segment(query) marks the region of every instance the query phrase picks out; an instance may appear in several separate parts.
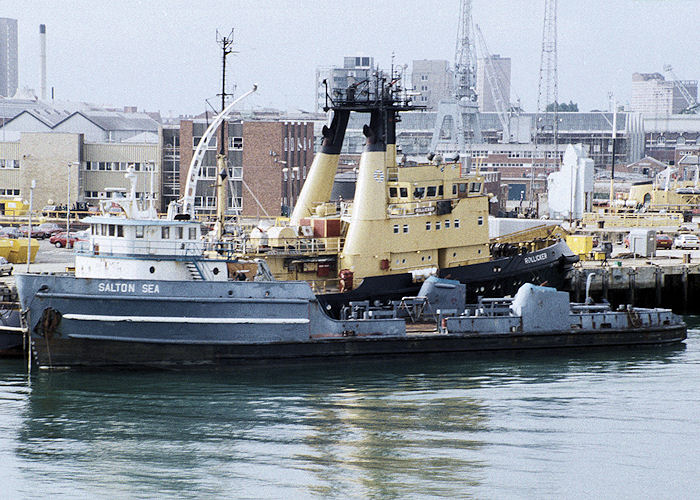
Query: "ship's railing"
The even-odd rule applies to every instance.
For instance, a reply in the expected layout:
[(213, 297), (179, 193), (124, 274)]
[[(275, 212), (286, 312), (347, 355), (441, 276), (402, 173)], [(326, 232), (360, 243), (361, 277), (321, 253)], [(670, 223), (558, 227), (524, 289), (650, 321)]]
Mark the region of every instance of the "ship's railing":
[(238, 241), (232, 242), (236, 252), (240, 254), (273, 255), (313, 255), (331, 253), (341, 253), (345, 243), (345, 238), (340, 237), (318, 238), (309, 238), (299, 237), (297, 238), (280, 238), (281, 241), (265, 244), (248, 240)]
[(189, 258), (201, 256), (207, 246), (204, 242), (196, 241), (164, 241), (132, 240), (128, 242), (107, 240), (99, 243), (84, 241), (75, 242), (75, 253), (80, 255), (103, 256), (144, 256), (177, 257)]
[(634, 213), (612, 214), (584, 213), (582, 221), (584, 225), (597, 225), (604, 224), (604, 227), (647, 227), (670, 226), (680, 226), (683, 222), (683, 215), (679, 213)]

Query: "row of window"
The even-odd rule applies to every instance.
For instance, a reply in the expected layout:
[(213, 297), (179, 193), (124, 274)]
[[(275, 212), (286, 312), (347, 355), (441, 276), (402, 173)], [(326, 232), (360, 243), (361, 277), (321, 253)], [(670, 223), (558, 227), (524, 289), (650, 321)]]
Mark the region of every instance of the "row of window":
[[(102, 192), (98, 191), (85, 190), (85, 198), (100, 199), (109, 199), (115, 197), (117, 197), (117, 193), (111, 191)], [(136, 198), (141, 199), (149, 199), (151, 196), (151, 194), (147, 192), (136, 192)], [(118, 193), (121, 197), (125, 193)]]
[[(124, 237), (124, 226), (117, 224), (96, 224), (91, 226), (93, 235), (101, 236)], [(171, 232), (171, 226), (163, 226), (161, 229), (161, 239), (170, 239), (172, 234), (172, 239), (185, 239), (185, 234), (184, 227), (180, 226), (173, 227)], [(135, 226), (135, 234), (136, 238), (144, 238), (144, 226)], [(195, 227), (190, 227), (188, 230), (188, 238), (194, 241), (197, 237), (197, 232)]]
[(90, 171), (126, 171), (129, 166), (133, 166), (135, 171), (151, 171), (154, 167), (153, 163), (127, 162), (105, 162), (89, 161), (85, 163), (85, 170)]
[[(426, 222), (426, 230), (431, 230), (431, 226), (435, 228), (435, 230), (440, 230), (443, 225), (446, 230), (452, 227), (456, 229), (460, 228), (460, 219), (455, 219), (452, 221), (448, 219), (442, 221), (435, 221), (434, 227), (430, 221)], [(409, 232), (409, 224), (403, 224), (402, 226), (398, 224), (394, 224), (393, 229), (394, 234), (399, 234), (400, 232), (407, 233)], [(479, 225), (483, 225), (483, 217), (479, 215), (478, 222)]]
[[(194, 199), (194, 203), (195, 207), (210, 207), (212, 208), (216, 206), (216, 197), (210, 196), (205, 197), (203, 196), (196, 196)], [(233, 197), (229, 199), (230, 204), (229, 208), (234, 209), (241, 208), (242, 204), (242, 197)]]
[[(418, 199), (443, 196), (443, 185), (438, 186), (416, 187), (413, 192), (413, 198)], [(452, 185), (452, 195), (464, 194), (468, 192), (471, 193), (479, 193), (481, 190), (481, 183), (477, 182), (471, 183), (460, 183)], [(395, 198), (395, 197), (408, 198), (408, 187), (389, 187), (389, 196)]]
[(563, 153), (549, 151), (495, 151), (479, 150), (475, 150), (470, 153), (473, 158), (486, 158), (491, 155), (506, 155), (510, 158), (549, 158), (562, 157)]
[[(307, 147), (311, 150), (313, 144), (310, 138), (307, 143), (307, 137), (299, 138), (295, 141), (293, 137), (284, 137), (284, 151), (306, 151)], [(296, 143), (296, 149), (294, 148)]]
[(19, 160), (9, 159), (0, 159), (0, 169), (19, 169), (20, 165), (20, 164)]
[[(243, 137), (228, 137), (228, 150), (243, 150)], [(210, 142), (206, 145), (206, 149), (212, 150), (217, 149), (218, 145), (218, 136), (213, 136), (210, 140)], [(193, 136), (193, 150), (197, 147), (202, 138), (201, 136)]]
[(20, 189), (0, 189), (0, 195), (9, 196), (19, 196), (20, 194)]

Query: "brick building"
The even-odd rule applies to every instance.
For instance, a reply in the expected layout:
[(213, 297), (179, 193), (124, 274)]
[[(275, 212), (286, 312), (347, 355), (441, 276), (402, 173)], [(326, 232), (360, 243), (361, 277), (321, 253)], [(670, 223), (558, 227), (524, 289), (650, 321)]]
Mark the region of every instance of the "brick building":
[[(226, 123), (224, 149), (227, 159), (229, 182), (228, 212), (254, 217), (276, 216), (288, 214), (296, 201), (313, 159), (314, 121), (305, 121), (235, 118)], [(215, 193), (216, 157), (218, 149), (218, 132), (208, 146), (205, 154), (195, 195), (195, 210), (200, 213), (213, 213), (216, 205)], [(205, 119), (181, 120), (179, 130), (179, 190), (184, 192), (187, 173), (196, 147), (207, 126)]]

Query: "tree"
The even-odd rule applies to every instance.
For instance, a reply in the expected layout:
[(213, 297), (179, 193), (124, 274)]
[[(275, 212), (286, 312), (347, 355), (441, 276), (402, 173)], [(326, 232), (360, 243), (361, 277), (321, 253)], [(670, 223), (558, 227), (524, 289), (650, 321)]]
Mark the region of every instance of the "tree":
[[(557, 103), (556, 111), (564, 112), (579, 112), (578, 104), (570, 100), (569, 104), (565, 103)], [(555, 103), (551, 103), (546, 106), (546, 112), (551, 112), (555, 111)]]

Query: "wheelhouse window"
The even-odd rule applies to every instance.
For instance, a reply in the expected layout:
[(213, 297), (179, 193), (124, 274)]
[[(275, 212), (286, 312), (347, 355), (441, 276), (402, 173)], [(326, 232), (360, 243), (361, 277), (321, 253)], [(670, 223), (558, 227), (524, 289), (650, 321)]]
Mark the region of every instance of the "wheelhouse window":
[(425, 187), (416, 187), (413, 194), (414, 198), (418, 198), (419, 199), (424, 197), (425, 195)]
[(405, 187), (401, 187), (400, 190), (400, 197), (405, 198), (409, 197), (408, 196), (408, 189)]
[(170, 237), (170, 227), (168, 226), (163, 226), (161, 229), (161, 238), (164, 239), (169, 239)]
[(114, 224), (110, 224), (109, 227), (109, 236), (115, 236), (116, 232), (116, 228)]
[(397, 197), (397, 188), (395, 187), (390, 187), (389, 190), (389, 196), (393, 198)]
[(123, 231), (124, 227), (122, 225), (118, 225), (116, 226), (117, 232), (117, 237), (124, 237), (124, 233)]
[(136, 226), (135, 229), (135, 234), (136, 238), (143, 238), (144, 236), (144, 226)]
[(189, 239), (191, 240), (195, 240), (197, 236), (196, 233), (196, 228), (192, 227), (190, 227), (189, 230)]
[(479, 193), (481, 190), (481, 183), (479, 182), (469, 183), (469, 192), (472, 193)]
[(436, 196), (437, 190), (436, 186), (431, 186), (427, 187), (427, 195), (428, 197), (432, 197)]

